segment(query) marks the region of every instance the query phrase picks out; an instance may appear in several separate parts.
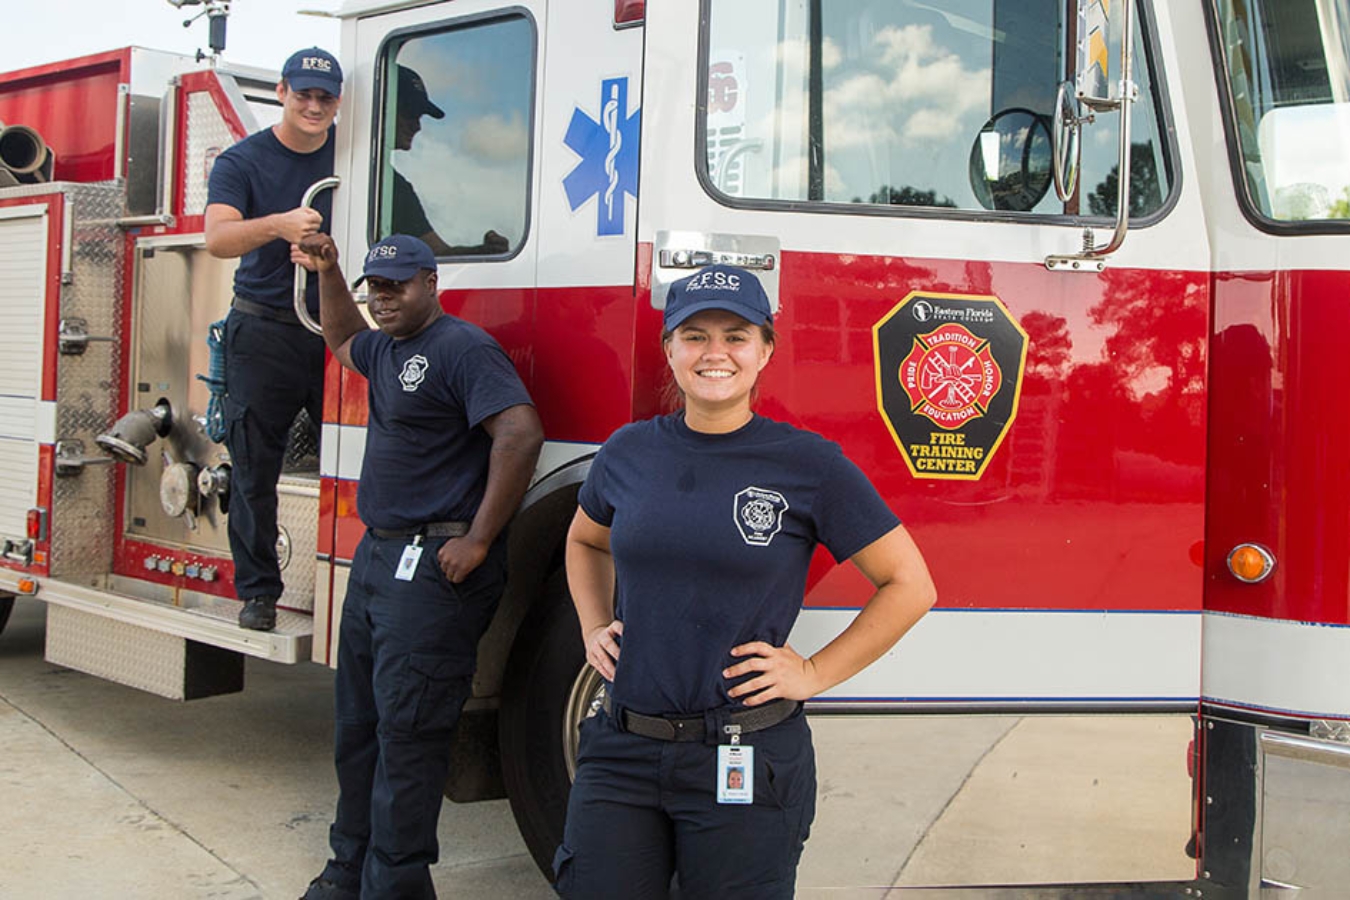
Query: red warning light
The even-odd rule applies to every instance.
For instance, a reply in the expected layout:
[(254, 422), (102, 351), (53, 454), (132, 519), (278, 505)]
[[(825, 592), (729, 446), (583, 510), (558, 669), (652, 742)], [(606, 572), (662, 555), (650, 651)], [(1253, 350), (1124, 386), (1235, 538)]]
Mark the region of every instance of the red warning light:
[(47, 537), (47, 509), (40, 507), (35, 507), (28, 510), (26, 516), (26, 538), (35, 541), (45, 541)]
[(614, 17), (614, 26), (642, 23), (645, 17), (645, 0), (615, 0)]

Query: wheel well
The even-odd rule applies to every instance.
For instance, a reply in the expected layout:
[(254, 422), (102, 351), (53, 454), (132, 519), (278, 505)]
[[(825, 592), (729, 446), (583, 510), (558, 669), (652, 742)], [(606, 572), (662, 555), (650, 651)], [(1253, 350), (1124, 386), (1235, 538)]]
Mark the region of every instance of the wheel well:
[(445, 795), (458, 803), (505, 797), (498, 751), (498, 712), (507, 663), (522, 623), (545, 597), (548, 578), (563, 566), (565, 537), (575, 512), (580, 487), (591, 462), (586, 458), (544, 479), (527, 496), (524, 505), (512, 521), (508, 537), (508, 583), (492, 623), (480, 642), (472, 697), (466, 705), (450, 751), (455, 762)]
[(550, 574), (563, 565), (565, 536), (575, 512), (580, 484), (578, 480), (564, 485), (542, 497), (520, 512), (511, 524), (508, 548), (509, 579), (497, 613), (480, 644), (474, 690), (474, 698), (495, 698), (500, 695), (505, 665), (521, 623), (543, 593), (544, 586)]

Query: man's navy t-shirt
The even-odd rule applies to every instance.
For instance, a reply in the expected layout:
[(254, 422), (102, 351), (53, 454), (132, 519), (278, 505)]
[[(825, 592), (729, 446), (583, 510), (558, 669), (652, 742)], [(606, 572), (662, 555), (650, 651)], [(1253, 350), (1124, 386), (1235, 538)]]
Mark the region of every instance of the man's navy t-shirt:
[(598, 453), (578, 499), (588, 517), (609, 529), (617, 579), (616, 617), (625, 623), (612, 695), (614, 702), (635, 712), (660, 715), (691, 714), (732, 704), (722, 669), (739, 661), (729, 653), (737, 645), (758, 640), (782, 647), (800, 611), (813, 552), (819, 542), (841, 563), (900, 524), (862, 472), (844, 456), (839, 446), (813, 433), (758, 416), (730, 434), (703, 434), (688, 428), (681, 413), (628, 425), (613, 435)]
[[(307, 189), (316, 182), (333, 174), (335, 129), (330, 128), (327, 141), (321, 148), (308, 154), (292, 151), (277, 139), (271, 128), (266, 128), (233, 145), (216, 158), (209, 177), (208, 204), (223, 204), (238, 210), (246, 220), (292, 210), (299, 206)], [(235, 273), (234, 288), (236, 295), (252, 301), (288, 310), (293, 309), (294, 265), (290, 259), (290, 244), (277, 238), (242, 256)], [(317, 195), (313, 205), (324, 217), (319, 231), (331, 232), (331, 190)], [(307, 304), (312, 315), (318, 313), (317, 277), (310, 276), (307, 288)]]
[(512, 406), (532, 403), (512, 363), (494, 339), (475, 325), (444, 314), (419, 334), (401, 341), (374, 330), (357, 333), (350, 347), (353, 364), (368, 380), (368, 427), (357, 501), (360, 519), (369, 527), (398, 529), (445, 521), (471, 521), (484, 495), (492, 439), (481, 426), (482, 421)]

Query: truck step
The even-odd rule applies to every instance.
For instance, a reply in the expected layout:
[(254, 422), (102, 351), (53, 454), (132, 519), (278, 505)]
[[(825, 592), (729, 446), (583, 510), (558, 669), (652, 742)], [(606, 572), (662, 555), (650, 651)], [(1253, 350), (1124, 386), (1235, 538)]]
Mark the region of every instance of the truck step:
[[(283, 663), (296, 663), (310, 659), (313, 628), (311, 615), (278, 609), (277, 628), (270, 632), (252, 631), (238, 627), (237, 619), (241, 604), (237, 601), (187, 590), (169, 591), (161, 586), (119, 577), (107, 587), (83, 585), (57, 579), (39, 579), (36, 597), (48, 603), (143, 629), (246, 655)], [(4, 583), (12, 573), (0, 572), (0, 590), (14, 589)]]

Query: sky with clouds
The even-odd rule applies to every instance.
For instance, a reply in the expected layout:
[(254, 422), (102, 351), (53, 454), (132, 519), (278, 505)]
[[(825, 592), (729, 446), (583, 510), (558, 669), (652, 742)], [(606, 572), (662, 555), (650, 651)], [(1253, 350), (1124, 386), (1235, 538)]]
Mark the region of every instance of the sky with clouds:
[[(0, 43), (0, 70), (8, 71), (132, 45), (191, 55), (208, 44), (208, 24), (205, 15), (186, 29), (182, 23), (204, 8), (199, 5), (176, 9), (166, 0), (37, 0), (22, 4), (22, 13), (6, 16)], [(302, 47), (316, 45), (338, 52), (339, 27), (336, 19), (299, 15), (300, 10), (333, 11), (340, 5), (338, 0), (232, 0), (227, 32), (225, 59), (235, 64), (277, 69), (291, 52)]]

